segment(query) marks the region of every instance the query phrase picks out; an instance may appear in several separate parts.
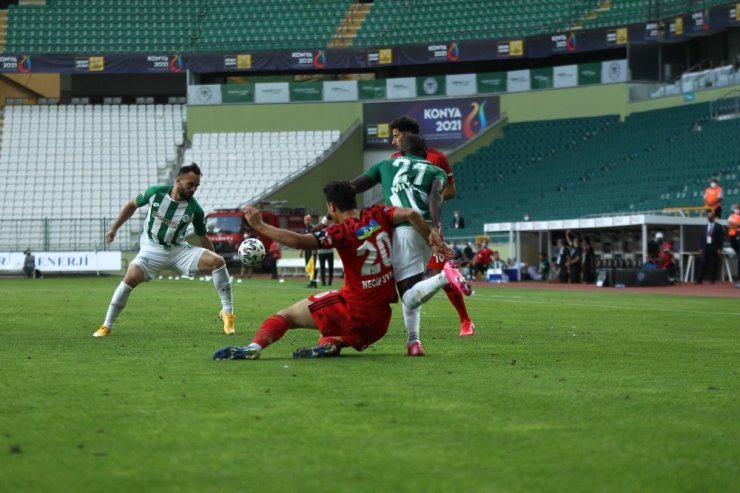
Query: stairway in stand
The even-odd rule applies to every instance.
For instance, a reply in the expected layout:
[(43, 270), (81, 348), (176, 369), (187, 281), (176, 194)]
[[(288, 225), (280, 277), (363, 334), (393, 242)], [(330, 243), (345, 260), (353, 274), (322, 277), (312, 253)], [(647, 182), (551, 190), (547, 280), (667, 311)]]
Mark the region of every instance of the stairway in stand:
[(343, 20), (339, 24), (328, 45), (328, 48), (343, 48), (350, 47), (371, 8), (372, 4), (363, 4), (353, 3), (347, 11)]

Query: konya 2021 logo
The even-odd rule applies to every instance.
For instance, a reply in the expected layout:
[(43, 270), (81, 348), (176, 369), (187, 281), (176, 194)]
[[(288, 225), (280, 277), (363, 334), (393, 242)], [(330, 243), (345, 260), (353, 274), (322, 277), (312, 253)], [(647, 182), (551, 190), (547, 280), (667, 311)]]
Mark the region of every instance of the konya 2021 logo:
[(18, 63), (18, 71), (21, 73), (28, 73), (32, 72), (32, 66), (31, 57), (27, 55), (22, 55)]
[(463, 132), (465, 137), (469, 139), (481, 132), (487, 125), (487, 121), (484, 109), (485, 109), (486, 100), (481, 102), (482, 103), (474, 102), (470, 103), (472, 110), (466, 117), (463, 124)]
[(448, 60), (453, 62), (458, 61), (460, 53), (459, 52), (459, 47), (457, 42), (451, 42), (447, 50), (447, 56)]
[(169, 64), (169, 70), (174, 73), (178, 73), (182, 71), (183, 67), (182, 56), (177, 54), (170, 57)]
[(320, 69), (326, 67), (327, 62), (326, 58), (326, 54), (324, 50), (320, 49), (319, 49), (314, 56), (313, 61), (313, 66)]
[(576, 35), (574, 32), (570, 32), (567, 37), (566, 46), (567, 51), (570, 52), (575, 52), (577, 48), (577, 40)]

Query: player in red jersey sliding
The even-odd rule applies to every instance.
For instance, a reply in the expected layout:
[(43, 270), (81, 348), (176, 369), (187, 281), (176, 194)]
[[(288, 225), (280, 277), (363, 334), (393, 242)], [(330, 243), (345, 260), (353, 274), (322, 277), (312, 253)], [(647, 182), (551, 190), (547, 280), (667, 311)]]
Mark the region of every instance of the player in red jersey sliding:
[[(392, 144), (399, 151), (392, 155), (392, 159), (402, 155), (402, 139), (404, 135), (419, 135), (420, 129), (418, 122), (414, 118), (407, 116), (401, 116), (390, 124), (392, 135)], [(447, 173), (447, 184), (443, 190), (442, 197), (445, 201), (454, 198), (456, 194), (455, 180), (449, 162), (444, 153), (431, 147), (427, 147), (425, 159)], [(472, 336), (475, 331), (475, 326), (468, 313), (463, 296), (459, 291), (448, 286), (443, 288), (448, 298), (458, 313), (461, 326), (459, 336)], [(435, 274), (439, 273), (444, 267), (447, 260), (432, 254), (427, 266), (427, 270)]]
[[(264, 321), (249, 345), (224, 347), (213, 354), (213, 359), (257, 359), (264, 348), (280, 339), (288, 329), (303, 328), (317, 328), (321, 334), (317, 347), (300, 349), (293, 353), (294, 358), (337, 356), (342, 348), (349, 346), (361, 351), (385, 335), (391, 320), (390, 304), (398, 302), (391, 263), (392, 233), (395, 224), (408, 222), (428, 240), (435, 253), (451, 257), (452, 251), (441, 239), (438, 232), (430, 230), (420, 213), (413, 209), (377, 205), (360, 211), (357, 207), (354, 189), (348, 182), (331, 182), (324, 188), (329, 214), (336, 221), (333, 225), (313, 233), (301, 234), (271, 226), (263, 222), (258, 210), (251, 206), (245, 207), (245, 217), (255, 231), (283, 244), (299, 249), (336, 248), (344, 266), (345, 274), (344, 285), (341, 289), (313, 295), (282, 310)], [(431, 277), (415, 285), (404, 297), (404, 301), (420, 304), (428, 300), (440, 289), (450, 284), (460, 289), (465, 280), (455, 268), (446, 268), (443, 274)]]

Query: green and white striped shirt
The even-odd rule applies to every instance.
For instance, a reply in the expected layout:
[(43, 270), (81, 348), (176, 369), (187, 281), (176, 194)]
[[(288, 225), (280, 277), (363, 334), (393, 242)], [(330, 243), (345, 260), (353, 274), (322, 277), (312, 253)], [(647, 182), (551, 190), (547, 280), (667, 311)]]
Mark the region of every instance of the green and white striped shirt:
[(376, 184), (381, 184), (385, 204), (400, 207), (406, 207), (415, 209), (421, 213), (426, 221), (430, 221), (429, 202), (429, 196), (434, 180), (441, 180), (443, 187), (447, 182), (447, 175), (442, 169), (419, 157), (409, 155), (379, 162), (364, 173)]
[(141, 207), (148, 203), (149, 209), (144, 224), (144, 230), (141, 237), (141, 243), (145, 243), (167, 250), (173, 246), (187, 244), (184, 237), (188, 225), (192, 223), (196, 234), (203, 237), (206, 233), (205, 219), (203, 210), (194, 197), (185, 202), (179, 202), (173, 199), (170, 194), (173, 186), (167, 185), (165, 186), (154, 186), (147, 188), (145, 192), (136, 196), (136, 206)]

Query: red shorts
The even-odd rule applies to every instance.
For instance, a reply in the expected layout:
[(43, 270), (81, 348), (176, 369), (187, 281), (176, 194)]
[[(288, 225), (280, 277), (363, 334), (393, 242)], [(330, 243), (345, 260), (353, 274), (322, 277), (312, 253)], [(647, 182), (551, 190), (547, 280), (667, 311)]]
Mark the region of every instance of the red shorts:
[(340, 338), (343, 342), (357, 350), (361, 351), (384, 336), (387, 332), (391, 318), (391, 309), (389, 305), (380, 305), (373, 307), (372, 313), (359, 313), (348, 304), (339, 291), (330, 291), (313, 295), (308, 298), (312, 303), (309, 307), (310, 312), (322, 336)]
[(441, 271), (448, 260), (443, 257), (439, 257), (433, 253), (428, 262), (427, 266), (427, 270)]

